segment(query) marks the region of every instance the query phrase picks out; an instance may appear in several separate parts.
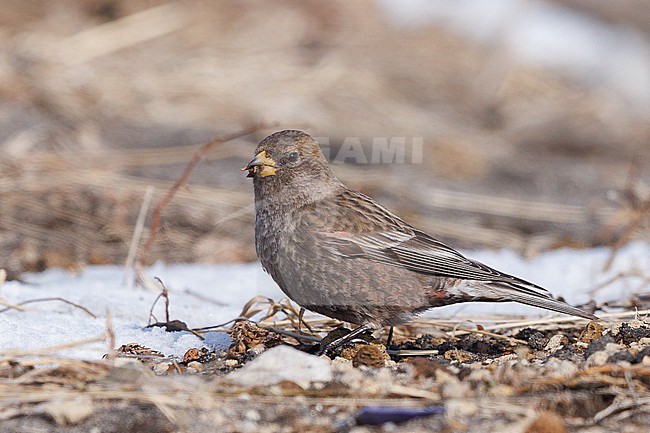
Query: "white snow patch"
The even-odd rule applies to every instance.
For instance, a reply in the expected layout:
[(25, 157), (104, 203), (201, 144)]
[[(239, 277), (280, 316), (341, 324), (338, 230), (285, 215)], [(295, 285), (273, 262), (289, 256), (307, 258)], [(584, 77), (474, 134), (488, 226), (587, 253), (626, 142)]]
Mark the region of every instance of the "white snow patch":
[[(24, 275), (24, 282), (8, 281), (0, 289), (0, 298), (13, 304), (36, 298), (60, 297), (85, 307), (98, 316), (94, 319), (80, 309), (61, 302), (51, 301), (25, 305), (25, 311), (8, 310), (0, 314), (0, 351), (15, 349), (25, 350), (43, 348), (99, 336), (106, 328), (106, 311), (110, 311), (118, 345), (135, 342), (170, 355), (182, 356), (188, 348), (206, 346), (214, 349), (229, 346), (229, 338), (225, 333), (208, 333), (204, 342), (188, 332), (166, 332), (160, 328), (147, 329), (149, 310), (157, 294), (123, 284), (123, 269), (115, 266), (90, 266), (77, 276), (58, 269)], [(650, 289), (639, 277), (622, 278), (596, 292), (591, 290), (620, 273), (635, 273), (650, 276), (650, 244), (637, 242), (629, 244), (620, 250), (610, 270), (606, 272), (602, 270), (611, 252), (604, 248), (581, 250), (563, 249), (542, 254), (529, 262), (510, 250), (465, 252), (468, 256), (501, 270), (544, 286), (555, 295), (564, 297), (569, 303), (580, 304), (594, 297), (599, 302), (628, 299), (633, 293)], [(170, 318), (184, 321), (191, 328), (220, 324), (238, 316), (245, 303), (259, 294), (279, 300), (286, 297), (258, 264), (222, 265), (166, 265), (158, 263), (147, 270), (148, 275), (159, 277), (170, 290)], [(438, 308), (428, 311), (427, 316), (448, 317), (459, 314), (496, 313), (506, 314), (547, 315), (547, 311), (512, 303), (499, 304), (472, 303)], [(94, 343), (67, 350), (63, 355), (84, 359), (100, 359), (107, 350), (106, 343)], [(164, 320), (164, 302), (158, 302), (153, 312), (159, 321)]]

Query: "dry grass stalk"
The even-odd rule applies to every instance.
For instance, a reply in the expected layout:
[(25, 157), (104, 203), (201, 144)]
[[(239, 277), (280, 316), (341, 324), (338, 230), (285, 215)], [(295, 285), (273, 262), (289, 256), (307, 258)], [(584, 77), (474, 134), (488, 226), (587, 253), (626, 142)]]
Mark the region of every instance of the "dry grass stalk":
[(641, 229), (645, 222), (650, 220), (650, 191), (640, 178), (639, 169), (634, 161), (630, 166), (624, 187), (620, 195), (621, 209), (611, 216), (609, 223), (604, 227), (601, 237), (607, 238), (611, 237), (612, 233), (621, 226), (625, 226), (623, 230), (616, 238), (611, 248), (611, 252), (609, 257), (603, 268), (604, 272), (610, 269), (620, 248), (631, 240), (635, 232)]
[(108, 344), (107, 353), (105, 359), (111, 364), (113, 364), (116, 355), (115, 350), (116, 345), (115, 340), (115, 334), (112, 323), (112, 317), (109, 309), (106, 307), (106, 331), (108, 338)]
[(639, 376), (650, 378), (650, 367), (642, 364), (630, 365), (608, 364), (577, 371), (570, 377), (561, 377), (547, 378), (521, 386), (515, 390), (515, 394), (523, 394), (535, 389), (552, 388), (558, 385), (562, 385), (570, 387), (575, 387), (579, 385), (583, 382), (596, 383), (621, 387), (628, 387), (630, 379), (626, 378), (626, 373)]
[(431, 402), (440, 402), (442, 398), (440, 394), (416, 388), (404, 386), (402, 385), (394, 384), (389, 387), (390, 394), (402, 397), (408, 397), (421, 399), (430, 401)]
[(136, 286), (144, 288), (146, 290), (153, 292), (160, 292), (160, 286), (156, 279), (151, 277), (140, 269), (136, 264), (135, 280)]
[(611, 254), (604, 267), (603, 270), (606, 271), (610, 269), (620, 248), (622, 247), (632, 239), (632, 236), (650, 216), (650, 196), (641, 206), (633, 210), (630, 216), (630, 219), (622, 234), (618, 238), (611, 248)]
[[(23, 311), (25, 310), (18, 305), (17, 305), (10, 303), (2, 298), (0, 298), (0, 305), (2, 305), (6, 307), (6, 308), (1, 311), (0, 312), (5, 311), (9, 309), (11, 309), (19, 311)], [(3, 282), (4, 284), (4, 280), (3, 279), (1, 282), (0, 280), (0, 287), (1, 289)], [(3, 276), (0, 272), (0, 277), (6, 277), (6, 271), (4, 275)], [(4, 272), (4, 270), (0, 270), (2, 272)]]
[(39, 349), (25, 350), (12, 349), (0, 351), (0, 362), (9, 360), (13, 358), (36, 356), (51, 356), (60, 351), (82, 346), (93, 343), (102, 342), (106, 341), (106, 335), (103, 334), (98, 337), (85, 339), (47, 347)]
[(192, 23), (186, 7), (180, 2), (172, 1), (122, 18), (86, 29), (59, 41), (56, 53), (58, 58), (70, 66), (79, 65), (146, 41), (158, 38), (167, 34), (184, 29)]
[[(452, 192), (440, 189), (427, 189), (422, 198), (428, 205), (443, 209), (449, 209), (482, 214), (561, 224), (580, 224), (593, 217), (595, 212), (584, 206), (509, 198), (491, 195), (477, 194), (456, 191)], [(595, 215), (599, 220), (607, 218), (613, 214), (614, 210), (610, 208), (604, 207), (597, 210)]]
[(123, 283), (127, 282), (132, 271), (135, 261), (135, 259), (142, 234), (143, 233), (146, 216), (150, 207), (152, 197), (153, 197), (154, 188), (150, 186), (146, 189), (141, 207), (140, 209), (133, 234), (124, 268), (124, 279)]
[(593, 416), (588, 422), (588, 424), (596, 424), (611, 416), (616, 413), (627, 413), (628, 417), (632, 415), (631, 410), (640, 407), (650, 405), (650, 396), (645, 398), (634, 399), (628, 398), (615, 398), (614, 403), (613, 403)]

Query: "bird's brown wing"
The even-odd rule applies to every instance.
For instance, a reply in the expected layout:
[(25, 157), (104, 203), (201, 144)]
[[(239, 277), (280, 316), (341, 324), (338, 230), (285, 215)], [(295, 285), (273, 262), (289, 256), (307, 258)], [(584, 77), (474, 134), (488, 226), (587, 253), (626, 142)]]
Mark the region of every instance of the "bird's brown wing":
[(488, 282), (500, 282), (521, 285), (527, 290), (546, 297), (550, 296), (547, 290), (534, 284), (496, 270), (482, 263), (467, 258), (452, 248), (424, 233), (408, 227), (400, 227), (392, 231), (374, 233), (357, 236), (344, 233), (327, 233), (323, 238), (328, 249), (332, 252), (346, 258), (365, 258), (391, 265), (405, 268), (418, 273), (441, 277)]
[(306, 213), (313, 217), (305, 223), (317, 231), (323, 246), (331, 252), (345, 258), (365, 258), (395, 266), (402, 267), (418, 273), (442, 277), (491, 282), (496, 281), (522, 283), (543, 294), (548, 293), (545, 289), (501, 272), (479, 262), (468, 259), (455, 250), (432, 237), (414, 228), (375, 202), (371, 198), (353, 190), (346, 189), (340, 193), (314, 204)]
[(502, 301), (514, 301), (598, 321), (596, 316), (571, 306), (560, 300), (555, 300), (546, 289), (524, 280), (498, 271), (482, 263), (468, 259), (456, 251), (426, 234), (413, 229), (409, 230), (408, 226), (393, 231), (368, 234), (357, 236), (348, 236), (342, 233), (329, 233), (324, 238), (325, 246), (333, 253), (345, 258), (363, 258), (408, 269), (412, 271), (436, 277), (461, 279), (477, 282), (481, 289), (483, 300)]

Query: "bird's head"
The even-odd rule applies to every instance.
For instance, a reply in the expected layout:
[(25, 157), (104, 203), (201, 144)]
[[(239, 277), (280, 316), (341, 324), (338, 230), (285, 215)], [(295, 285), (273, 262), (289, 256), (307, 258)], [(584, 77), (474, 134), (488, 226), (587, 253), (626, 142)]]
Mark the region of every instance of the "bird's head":
[(283, 195), (292, 195), (307, 200), (334, 187), (340, 186), (339, 182), (334, 176), (317, 142), (310, 136), (302, 131), (294, 130), (284, 130), (270, 135), (260, 142), (255, 151), (255, 157), (241, 170), (248, 171), (248, 177), (253, 177), (256, 193), (264, 194), (273, 191), (278, 191)]

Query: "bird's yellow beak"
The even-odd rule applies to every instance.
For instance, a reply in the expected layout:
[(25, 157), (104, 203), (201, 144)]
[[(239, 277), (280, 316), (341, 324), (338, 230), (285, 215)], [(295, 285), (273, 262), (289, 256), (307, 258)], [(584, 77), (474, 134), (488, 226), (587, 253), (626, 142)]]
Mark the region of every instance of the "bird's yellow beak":
[(271, 158), (266, 156), (266, 151), (260, 151), (241, 171), (248, 171), (247, 177), (254, 177), (254, 175), (258, 173), (262, 177), (272, 176), (276, 174), (275, 161)]

